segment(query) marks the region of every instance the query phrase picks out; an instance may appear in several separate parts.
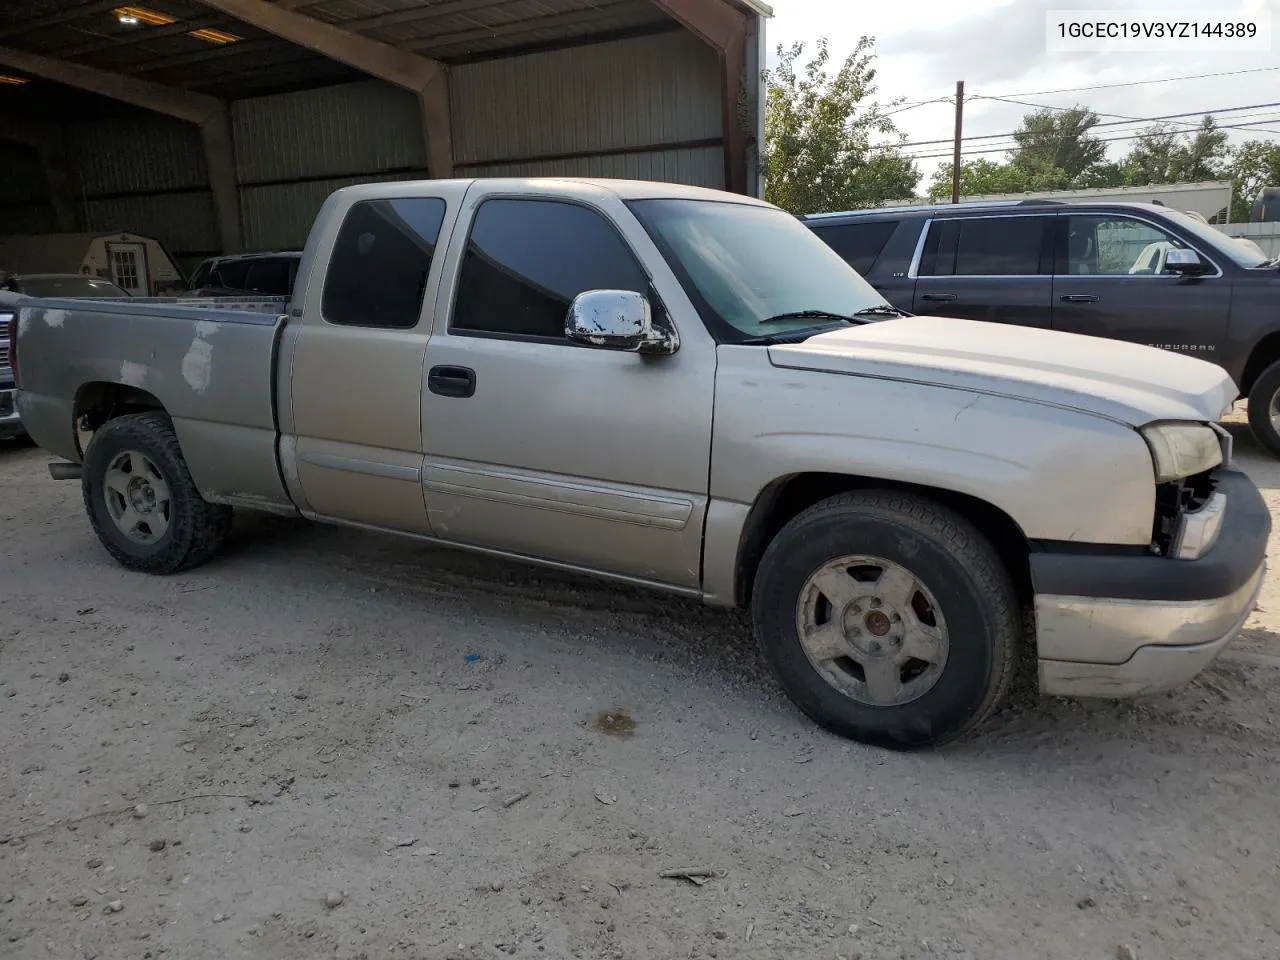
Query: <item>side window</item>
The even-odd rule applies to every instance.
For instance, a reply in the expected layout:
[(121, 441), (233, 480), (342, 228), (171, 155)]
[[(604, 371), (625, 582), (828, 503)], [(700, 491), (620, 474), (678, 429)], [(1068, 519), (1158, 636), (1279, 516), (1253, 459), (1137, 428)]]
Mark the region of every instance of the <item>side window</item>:
[(282, 258), (272, 257), (252, 262), (247, 274), (246, 287), (250, 291), (271, 296), (280, 296), (288, 293), (288, 261)]
[(896, 220), (826, 225), (814, 225), (813, 231), (843, 259), (864, 276), (871, 271), (889, 239), (900, 221)]
[(1052, 217), (977, 217), (961, 219), (934, 221), (924, 249), (919, 272), (923, 276), (984, 276), (1035, 275), (1048, 272), (1048, 247)]
[(496, 199), (484, 202), (477, 211), (462, 265), (451, 330), (563, 339), (567, 310), (578, 293), (599, 289), (619, 289), (647, 293), (648, 278), (615, 228), (599, 213), (581, 205), (559, 201)]
[(219, 265), (212, 271), (210, 286), (238, 290), (245, 289), (249, 264), (248, 260), (232, 260)]
[(211, 261), (204, 261), (198, 267), (189, 282), (189, 289), (196, 290), (204, 286), (208, 280), (211, 266)]
[(323, 319), (334, 324), (407, 330), (417, 325), (431, 265), (447, 205), (440, 198), (405, 198), (356, 202), (349, 211), (340, 228), (327, 271), (322, 298)]
[(1071, 216), (1067, 218), (1067, 236), (1065, 266), (1060, 261), (1058, 272), (1075, 275), (1153, 275), (1163, 273), (1168, 250), (1183, 248), (1185, 244), (1163, 230), (1147, 223), (1125, 217), (1101, 215), (1097, 216)]

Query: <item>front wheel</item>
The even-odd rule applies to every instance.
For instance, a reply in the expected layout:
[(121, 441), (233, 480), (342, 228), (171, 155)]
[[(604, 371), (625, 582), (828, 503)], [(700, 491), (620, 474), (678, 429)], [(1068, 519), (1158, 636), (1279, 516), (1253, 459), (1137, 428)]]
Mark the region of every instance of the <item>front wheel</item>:
[(1280, 361), (1271, 365), (1258, 376), (1249, 392), (1248, 401), (1248, 419), (1251, 431), (1260, 444), (1275, 456), (1280, 457)]
[(1006, 570), (988, 541), (966, 519), (922, 497), (891, 491), (865, 491), (832, 497), (803, 512), (787, 524), (768, 546), (756, 576), (752, 603), (755, 628), (765, 656), (791, 699), (808, 715), (833, 732), (875, 745), (904, 748), (932, 745), (959, 736), (988, 716), (1007, 690), (1012, 671), (1018, 622), (1016, 593)]
[(82, 496), (93, 528), (108, 552), (122, 565), (132, 570), (160, 574), (176, 573), (207, 561), (223, 542), (230, 528), (232, 509), (205, 501), (197, 490), (182, 455), (170, 418), (161, 412), (118, 416), (96, 431), (86, 453), (82, 475)]

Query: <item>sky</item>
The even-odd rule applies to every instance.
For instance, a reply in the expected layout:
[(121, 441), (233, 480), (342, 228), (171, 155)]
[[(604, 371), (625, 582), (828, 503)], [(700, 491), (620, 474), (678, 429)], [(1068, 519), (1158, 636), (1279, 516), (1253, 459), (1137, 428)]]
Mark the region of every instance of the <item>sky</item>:
[[(965, 135), (1005, 134), (1015, 129), (1029, 107), (974, 97), (1007, 95), (1047, 106), (1087, 105), (1109, 122), (1120, 117), (1138, 118), (1280, 102), (1280, 70), (1037, 96), (1017, 95), (1101, 84), (1112, 84), (1280, 66), (1280, 0), (920, 0), (771, 0), (774, 14), (765, 31), (770, 48), (827, 36), (834, 66), (839, 64), (864, 34), (875, 38), (878, 97), (882, 102), (902, 98), (909, 104), (954, 95), (956, 80), (966, 81)], [(1166, 15), (1212, 12), (1221, 19), (1239, 11), (1271, 13), (1273, 36), (1272, 51), (1250, 53), (1214, 51), (1096, 53), (1046, 52), (1046, 11), (1075, 8), (1154, 12)], [(951, 139), (955, 108), (948, 102), (933, 103), (902, 111), (893, 117), (909, 142)], [(1257, 123), (1276, 132), (1230, 131), (1231, 143), (1253, 138), (1280, 141), (1280, 106), (1219, 116), (1219, 123)], [(949, 156), (919, 160), (922, 192), (937, 167), (951, 162)], [(1140, 129), (1142, 124), (1121, 124), (1096, 133), (1115, 138)], [(920, 155), (949, 152), (949, 142), (938, 146), (912, 146), (906, 152)], [(1122, 156), (1133, 143), (1121, 140), (1108, 146), (1112, 160)], [(979, 150), (1009, 142), (992, 140), (966, 143), (965, 150)], [(998, 162), (1002, 153), (980, 154)]]

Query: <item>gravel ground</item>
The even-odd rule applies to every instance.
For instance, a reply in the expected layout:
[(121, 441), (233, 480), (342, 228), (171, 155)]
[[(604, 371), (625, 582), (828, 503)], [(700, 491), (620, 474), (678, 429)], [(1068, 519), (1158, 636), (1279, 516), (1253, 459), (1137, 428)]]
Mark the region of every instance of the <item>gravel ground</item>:
[[(0, 958), (270, 958), (701, 958), (1043, 958), (1047, 960), (1278, 957), (1280, 596), (1274, 578), (1240, 642), (1186, 690), (1138, 702), (1039, 700), (1025, 677), (1010, 704), (975, 736), (939, 751), (900, 755), (838, 740), (797, 715), (764, 673), (743, 619), (688, 603), (455, 554), (406, 541), (261, 517), (240, 517), (229, 549), (209, 567), (168, 580), (127, 573), (110, 561), (88, 530), (77, 484), (50, 482), (41, 450), (0, 446), (0, 904)], [(1240, 461), (1280, 506), (1280, 463), (1265, 458), (1240, 430)], [(658, 875), (681, 866), (712, 870), (704, 885)]]

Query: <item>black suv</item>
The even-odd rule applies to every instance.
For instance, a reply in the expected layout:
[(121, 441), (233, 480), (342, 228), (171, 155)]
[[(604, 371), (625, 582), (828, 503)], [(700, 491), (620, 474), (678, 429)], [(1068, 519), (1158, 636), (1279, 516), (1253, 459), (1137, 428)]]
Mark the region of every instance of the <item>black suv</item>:
[(1031, 200), (923, 206), (808, 216), (803, 221), (898, 308), (909, 312), (1033, 326), (1149, 344), (1208, 360), (1226, 368), (1249, 401), (1249, 422), (1260, 443), (1280, 457), (1280, 268), (1252, 241), (1233, 239), (1196, 217), (1158, 205), (1139, 203), (1072, 203)]

